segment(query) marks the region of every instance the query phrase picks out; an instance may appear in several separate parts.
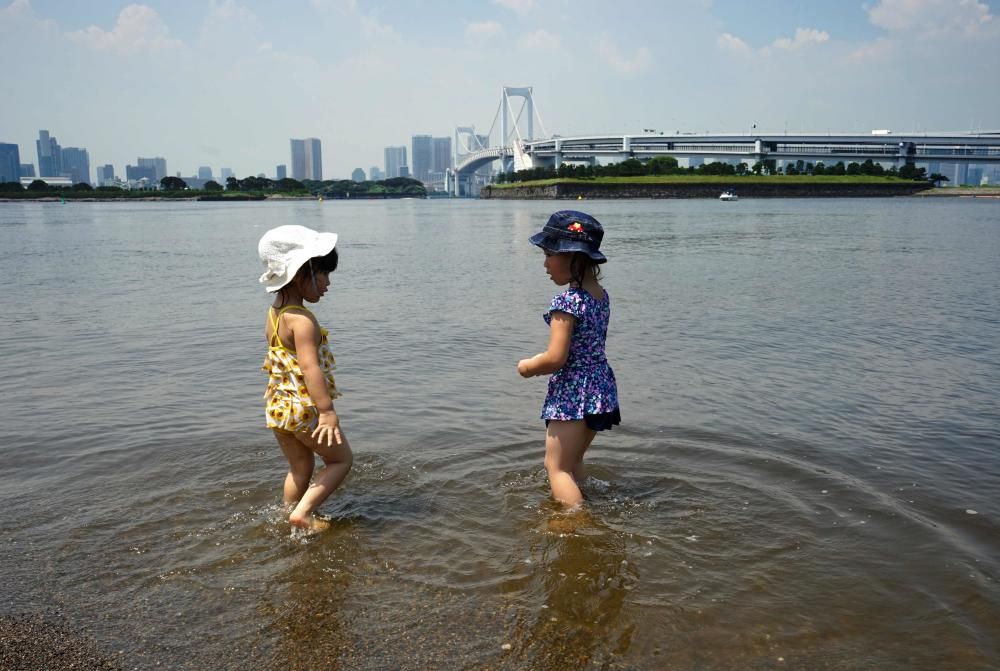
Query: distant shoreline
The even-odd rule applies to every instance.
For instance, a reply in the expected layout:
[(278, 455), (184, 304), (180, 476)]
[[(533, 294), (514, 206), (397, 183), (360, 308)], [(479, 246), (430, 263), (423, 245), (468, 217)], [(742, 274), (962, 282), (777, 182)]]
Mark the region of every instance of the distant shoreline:
[[(536, 185), (528, 183), (500, 188), (485, 186), (480, 199), (507, 200), (534, 200), (586, 198), (597, 199), (671, 199), (686, 198), (717, 199), (722, 189), (733, 188), (740, 198), (864, 197), (976, 198), (1000, 200), (1000, 186), (978, 187), (928, 187), (919, 183), (906, 183), (890, 186), (865, 184), (819, 185), (788, 184), (765, 187), (748, 183), (734, 188), (737, 179), (727, 182), (674, 185), (667, 189), (660, 185), (626, 184), (604, 185), (584, 185), (591, 188), (556, 188), (557, 184)], [(320, 201), (325, 200), (387, 200), (414, 199), (409, 196), (394, 196), (323, 199), (313, 196), (272, 195), (261, 197), (244, 197), (234, 196), (212, 199), (193, 197), (148, 196), (140, 197), (87, 197), (65, 198), (47, 195), (35, 198), (18, 198), (0, 197), (0, 203), (78, 203), (194, 202)]]
[(737, 178), (727, 180), (693, 181), (670, 180), (656, 181), (587, 182), (575, 180), (550, 183), (525, 183), (512, 185), (483, 187), (479, 198), (488, 199), (519, 200), (578, 199), (717, 199), (723, 190), (733, 190), (739, 198), (841, 198), (913, 196), (933, 189), (927, 183), (910, 181), (823, 181), (809, 182), (777, 178), (766, 181), (743, 181)]
[(585, 198), (610, 199), (717, 199), (723, 191), (734, 191), (739, 198), (793, 198), (898, 197), (902, 196), (1000, 198), (1000, 186), (964, 187), (934, 187), (925, 181), (876, 176), (727, 176), (705, 175), (645, 175), (632, 177), (560, 178), (483, 186), (479, 198), (512, 200), (581, 199)]
[(249, 202), (272, 201), (352, 201), (390, 200), (411, 199), (423, 199), (423, 196), (394, 195), (376, 196), (360, 196), (352, 198), (322, 197), (311, 195), (298, 196), (276, 195), (258, 196), (254, 195), (215, 197), (192, 196), (188, 197), (153, 196), (131, 197), (94, 197), (90, 196), (80, 197), (67, 197), (47, 195), (38, 197), (0, 197), (0, 203), (31, 203), (35, 202), (50, 203), (88, 203), (99, 202), (104, 203), (177, 202), (195, 203), (200, 202)]
[(961, 197), (984, 198), (1000, 198), (1000, 186), (987, 186), (983, 187), (952, 187), (934, 188), (914, 194), (923, 197)]
[(20, 184), (0, 184), (0, 201), (83, 202), (107, 202), (148, 200), (157, 201), (177, 200), (214, 202), (276, 200), (329, 200), (352, 199), (373, 200), (424, 197), (428, 196), (426, 188), (420, 181), (406, 177), (399, 177), (373, 181), (333, 180), (322, 181), (285, 179), (276, 181), (261, 177), (249, 177), (242, 180), (229, 178), (225, 188), (216, 183), (207, 189), (191, 189), (181, 178), (167, 177), (161, 180), (162, 188), (128, 189), (111, 186), (99, 186), (95, 188), (85, 182), (64, 188), (50, 186), (42, 179), (36, 179), (26, 189)]

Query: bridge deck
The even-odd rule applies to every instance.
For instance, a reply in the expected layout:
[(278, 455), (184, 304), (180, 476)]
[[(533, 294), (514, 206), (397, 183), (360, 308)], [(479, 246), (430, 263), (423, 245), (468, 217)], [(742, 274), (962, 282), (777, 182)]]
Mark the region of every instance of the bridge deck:
[[(603, 158), (650, 158), (661, 156), (723, 160), (757, 160), (770, 159), (784, 161), (806, 160), (832, 163), (871, 160), (886, 162), (929, 162), (991, 164), (1000, 163), (1000, 131), (976, 133), (944, 132), (929, 134), (894, 134), (890, 132), (869, 134), (705, 134), (587, 135), (523, 141), (521, 149), (537, 165), (552, 165), (567, 161), (591, 161)], [(464, 156), (454, 170), (459, 175), (466, 175), (495, 160), (511, 158), (514, 154), (513, 146), (489, 148)]]

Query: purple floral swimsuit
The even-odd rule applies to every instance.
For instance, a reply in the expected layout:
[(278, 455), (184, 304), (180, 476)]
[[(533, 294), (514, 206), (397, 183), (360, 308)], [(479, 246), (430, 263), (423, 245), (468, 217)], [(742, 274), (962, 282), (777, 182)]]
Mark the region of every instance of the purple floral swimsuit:
[(544, 316), (546, 323), (550, 324), (552, 311), (564, 312), (574, 316), (576, 320), (571, 339), (568, 357), (563, 367), (551, 375), (541, 417), (547, 420), (582, 420), (587, 415), (599, 415), (616, 411), (619, 407), (616, 379), (606, 357), (605, 346), (610, 313), (610, 297), (605, 290), (604, 300), (597, 300), (585, 289), (571, 287), (553, 298), (549, 310)]

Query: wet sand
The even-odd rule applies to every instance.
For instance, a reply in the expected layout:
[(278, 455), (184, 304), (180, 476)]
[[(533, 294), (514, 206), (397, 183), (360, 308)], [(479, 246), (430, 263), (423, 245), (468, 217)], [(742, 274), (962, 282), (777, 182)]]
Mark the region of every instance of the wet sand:
[(117, 670), (123, 668), (121, 662), (114, 656), (100, 649), (93, 640), (70, 625), (60, 612), (53, 612), (0, 616), (0, 669), (7, 671), (36, 671), (43, 668), (47, 671), (80, 670)]

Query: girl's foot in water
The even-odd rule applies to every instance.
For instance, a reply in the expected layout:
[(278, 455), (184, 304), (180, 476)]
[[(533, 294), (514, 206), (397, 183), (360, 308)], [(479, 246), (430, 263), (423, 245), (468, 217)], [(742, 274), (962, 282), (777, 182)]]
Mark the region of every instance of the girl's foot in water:
[(594, 526), (595, 522), (589, 510), (585, 508), (582, 504), (566, 509), (555, 514), (547, 520), (546, 525), (549, 531), (560, 533), (575, 533), (578, 529), (590, 527)]
[(318, 532), (327, 530), (331, 526), (328, 520), (312, 515), (301, 515), (293, 511), (289, 518), (289, 523), (293, 526), (311, 532)]

